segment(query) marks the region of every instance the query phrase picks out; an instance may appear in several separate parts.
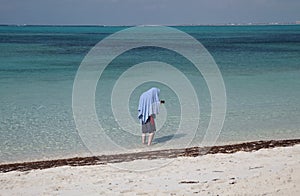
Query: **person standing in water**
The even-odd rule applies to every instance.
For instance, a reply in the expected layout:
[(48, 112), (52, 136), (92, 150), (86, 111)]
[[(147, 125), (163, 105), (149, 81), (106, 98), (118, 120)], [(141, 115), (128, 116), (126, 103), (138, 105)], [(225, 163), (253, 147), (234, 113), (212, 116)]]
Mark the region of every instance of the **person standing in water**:
[(159, 97), (160, 89), (156, 88), (152, 88), (140, 95), (138, 110), (138, 118), (139, 118), (142, 125), (142, 143), (146, 145), (146, 136), (147, 132), (149, 135), (148, 142), (148, 146), (150, 146), (154, 137), (154, 136), (156, 129), (155, 122), (154, 120), (156, 116), (159, 112), (159, 107), (161, 103), (164, 103), (164, 101), (159, 99)]

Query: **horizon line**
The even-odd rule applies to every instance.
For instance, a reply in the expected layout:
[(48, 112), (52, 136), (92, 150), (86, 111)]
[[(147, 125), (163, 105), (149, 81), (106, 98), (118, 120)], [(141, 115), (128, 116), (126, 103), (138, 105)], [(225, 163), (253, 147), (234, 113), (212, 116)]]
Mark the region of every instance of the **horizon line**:
[(299, 21), (295, 21), (297, 22), (282, 22), (258, 23), (235, 23), (207, 24), (134, 24), (118, 25), (108, 24), (110, 25), (104, 24), (19, 24), (9, 23), (11, 24), (0, 23), (0, 26), (71, 26), (82, 26), (82, 27), (86, 26), (86, 27), (90, 26), (109, 27), (124, 27), (143, 26), (264, 26), (271, 25), (269, 26), (276, 25), (300, 25)]

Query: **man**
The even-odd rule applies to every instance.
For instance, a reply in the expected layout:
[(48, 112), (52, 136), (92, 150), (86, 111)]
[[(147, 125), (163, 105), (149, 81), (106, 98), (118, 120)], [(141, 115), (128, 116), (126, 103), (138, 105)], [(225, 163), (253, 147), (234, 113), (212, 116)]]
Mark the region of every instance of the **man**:
[(154, 120), (156, 116), (159, 112), (159, 109), (160, 103), (164, 103), (163, 99), (160, 101), (159, 97), (160, 89), (156, 88), (152, 88), (147, 91), (143, 93), (140, 97), (138, 109), (138, 118), (139, 118), (142, 125), (142, 143), (146, 145), (146, 136), (147, 132), (149, 135), (148, 142), (148, 146), (150, 146), (154, 137), (155, 131), (156, 131), (155, 122)]

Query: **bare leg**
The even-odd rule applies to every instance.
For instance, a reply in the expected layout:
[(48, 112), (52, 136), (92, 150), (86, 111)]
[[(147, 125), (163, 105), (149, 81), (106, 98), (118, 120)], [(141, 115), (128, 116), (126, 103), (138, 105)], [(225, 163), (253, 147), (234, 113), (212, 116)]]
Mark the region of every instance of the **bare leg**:
[(148, 146), (150, 146), (154, 137), (154, 131), (153, 133), (149, 133)]
[(145, 144), (146, 142), (145, 143), (146, 136), (147, 135), (143, 133), (142, 136), (142, 143)]

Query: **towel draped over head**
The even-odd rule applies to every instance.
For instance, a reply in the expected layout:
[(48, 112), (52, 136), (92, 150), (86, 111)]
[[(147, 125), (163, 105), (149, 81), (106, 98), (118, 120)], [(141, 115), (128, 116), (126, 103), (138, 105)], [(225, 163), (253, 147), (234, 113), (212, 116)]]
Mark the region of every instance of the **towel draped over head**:
[(138, 118), (140, 119), (141, 123), (145, 123), (148, 120), (149, 116), (158, 114), (159, 112), (160, 101), (159, 97), (160, 89), (156, 88), (152, 88), (140, 95), (138, 110)]

